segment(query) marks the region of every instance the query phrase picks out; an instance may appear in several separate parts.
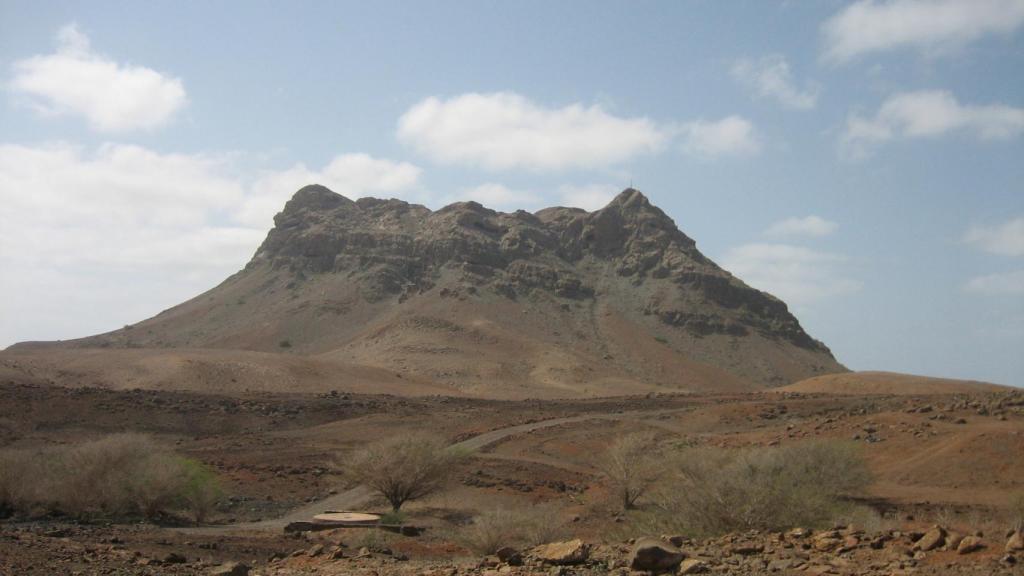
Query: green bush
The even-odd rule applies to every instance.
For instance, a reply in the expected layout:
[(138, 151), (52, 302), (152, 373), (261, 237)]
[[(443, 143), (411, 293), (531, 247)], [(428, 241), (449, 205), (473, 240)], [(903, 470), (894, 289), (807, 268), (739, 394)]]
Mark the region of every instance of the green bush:
[(658, 496), (655, 510), (643, 519), (651, 528), (697, 536), (710, 536), (745, 530), (782, 530), (794, 527), (824, 527), (841, 515), (848, 515), (853, 507), (845, 497), (863, 488), (871, 478), (856, 446), (841, 442), (814, 441), (770, 449), (729, 450), (693, 449), (681, 452), (674, 476)]
[(178, 464), (183, 477), (180, 489), (180, 507), (189, 512), (196, 522), (204, 522), (214, 510), (217, 503), (223, 496), (223, 492), (216, 474), (205, 465), (198, 461), (190, 459), (179, 459)]

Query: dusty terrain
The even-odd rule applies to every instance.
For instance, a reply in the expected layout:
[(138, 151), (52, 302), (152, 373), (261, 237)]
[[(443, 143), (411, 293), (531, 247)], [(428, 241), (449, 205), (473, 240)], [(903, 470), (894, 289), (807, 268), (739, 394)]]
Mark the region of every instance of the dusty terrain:
[[(224, 562), (244, 562), (259, 574), (437, 573), (549, 573), (549, 565), (481, 566), (481, 558), (461, 546), (450, 536), (457, 525), (490, 505), (550, 506), (564, 538), (580, 538), (592, 548), (588, 564), (564, 570), (594, 573), (625, 565), (630, 539), (648, 535), (610, 505), (603, 481), (595, 467), (595, 455), (615, 437), (630, 430), (653, 430), (663, 442), (703, 446), (774, 446), (822, 436), (854, 440), (860, 444), (876, 477), (864, 497), (879, 515), (836, 536), (858, 544), (819, 551), (815, 536), (782, 538), (769, 534), (738, 534), (723, 540), (684, 543), (681, 549), (723, 573), (946, 574), (1020, 573), (1004, 560), (1004, 517), (1011, 496), (1024, 488), (1024, 392), (962, 386), (954, 393), (902, 394), (903, 378), (894, 378), (886, 393), (878, 393), (878, 375), (865, 375), (876, 394), (767, 392), (708, 395), (647, 395), (584, 400), (508, 401), (438, 396), (407, 397), (348, 393), (231, 393), (97, 388), (5, 379), (0, 382), (0, 443), (4, 447), (29, 447), (72, 442), (124, 430), (141, 431), (214, 467), (228, 494), (208, 526), (192, 526), (169, 518), (165, 524), (78, 523), (66, 518), (11, 518), (0, 525), (0, 574), (206, 574)], [(405, 429), (430, 429), (476, 450), (443, 493), (409, 506), (410, 521), (428, 529), (415, 538), (355, 528), (297, 535), (283, 532), (284, 525), (326, 509), (345, 508), (382, 511), (386, 506), (364, 491), (350, 493), (337, 473), (347, 451), (375, 437)], [(981, 530), (984, 549), (965, 555), (938, 550), (922, 553), (910, 549), (914, 539), (936, 523), (965, 534)]]

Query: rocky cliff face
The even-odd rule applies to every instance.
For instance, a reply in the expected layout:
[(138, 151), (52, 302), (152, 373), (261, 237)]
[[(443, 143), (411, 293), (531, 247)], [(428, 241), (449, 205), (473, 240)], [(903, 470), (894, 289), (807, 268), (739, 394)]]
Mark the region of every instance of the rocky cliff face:
[(446, 269), (459, 272), (465, 291), (489, 290), (515, 300), (541, 290), (560, 298), (576, 300), (593, 298), (610, 273), (634, 286), (653, 285), (660, 288), (640, 306), (644, 314), (655, 316), (662, 322), (700, 336), (722, 334), (740, 337), (753, 333), (828, 354), (828, 348), (808, 335), (780, 299), (749, 287), (704, 257), (697, 249), (694, 241), (677, 229), (673, 221), (637, 190), (626, 189), (601, 210), (591, 212), (570, 208), (548, 208), (533, 214), (523, 211), (505, 215), (472, 202), (455, 203), (435, 212), (396, 200), (364, 198), (354, 202), (320, 186), (307, 186), (299, 191), (275, 219), (275, 226), (246, 269), (264, 266), (300, 274), (351, 274), (365, 284), (364, 296), (369, 300), (396, 297), (403, 299), (431, 290)]
[(434, 211), (398, 200), (348, 199), (314, 184), (300, 189), (275, 218), (275, 225), (246, 268), (213, 290), (127, 330), (81, 340), (72, 345), (245, 348), (328, 355), (348, 361), (387, 366), (434, 377), (453, 385), (484, 386), (489, 378), (525, 386), (572, 386), (623, 381), (690, 389), (733, 389), (785, 384), (812, 375), (843, 370), (824, 344), (810, 337), (780, 299), (751, 288), (706, 258), (672, 220), (637, 190), (626, 189), (602, 209), (594, 212), (559, 207), (529, 212), (500, 213), (468, 201)]

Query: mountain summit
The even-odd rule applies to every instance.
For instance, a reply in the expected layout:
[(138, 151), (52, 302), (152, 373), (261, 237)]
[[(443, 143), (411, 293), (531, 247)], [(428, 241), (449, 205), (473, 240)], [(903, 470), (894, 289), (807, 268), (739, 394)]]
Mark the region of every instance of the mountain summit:
[(474, 202), (458, 202), (435, 211), (402, 201), (365, 198), (353, 201), (316, 184), (298, 190), (274, 219), (275, 225), (246, 267), (210, 291), (129, 328), (61, 344), (76, 347), (211, 348), (275, 352), (387, 369), (473, 394), (503, 396), (597, 395), (656, 390), (746, 390), (787, 384), (814, 375), (844, 371), (825, 345), (809, 336), (781, 300), (745, 285), (699, 252), (695, 243), (637, 189), (625, 189), (602, 209), (593, 212), (563, 207), (501, 213)]

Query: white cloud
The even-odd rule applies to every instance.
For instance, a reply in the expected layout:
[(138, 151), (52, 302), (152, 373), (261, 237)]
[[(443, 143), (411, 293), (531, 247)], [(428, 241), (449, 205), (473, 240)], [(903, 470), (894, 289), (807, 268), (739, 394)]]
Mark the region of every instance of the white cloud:
[(606, 206), (622, 189), (611, 185), (592, 184), (583, 186), (567, 185), (560, 186), (558, 190), (558, 196), (562, 205), (569, 207), (581, 208), (588, 211), (596, 211)]
[[(266, 235), (272, 216), (299, 187), (316, 181), (354, 198), (368, 193), (401, 192), (416, 186), (419, 168), (355, 153), (338, 156), (318, 171), (300, 165), (278, 172), (267, 171), (251, 183), (232, 175), (236, 171), (229, 157), (158, 153), (138, 146), (109, 144), (90, 150), (60, 144), (35, 147), (0, 143), (0, 253), (0, 346), (21, 339), (77, 336), (115, 328), (153, 314), (213, 286), (244, 265)], [(69, 307), (83, 312), (56, 314), (53, 309), (68, 311)]]
[(899, 138), (924, 138), (937, 137), (952, 131), (965, 131), (985, 140), (1006, 140), (1017, 136), (1024, 132), (1024, 109), (999, 104), (981, 105), (961, 105), (950, 92), (934, 90), (899, 93), (888, 97), (873, 118), (865, 118), (855, 114), (848, 117), (846, 129), (840, 141), (842, 152), (855, 159), (869, 154), (873, 145)]
[(680, 133), (683, 138), (683, 149), (686, 153), (703, 158), (714, 158), (722, 156), (750, 155), (758, 153), (761, 148), (760, 139), (752, 123), (741, 117), (733, 115), (716, 121), (709, 121), (699, 120), (683, 124), (680, 128)]
[(544, 198), (533, 191), (512, 189), (504, 185), (496, 183), (485, 183), (477, 186), (462, 189), (455, 193), (441, 196), (435, 204), (442, 206), (456, 202), (469, 201), (475, 201), (485, 207), (501, 211), (512, 211), (520, 209), (533, 210), (543, 206)]
[(964, 241), (985, 251), (992, 253), (1010, 256), (1024, 256), (1024, 215), (1010, 220), (1002, 224), (994, 226), (973, 226), (964, 234)]
[(14, 75), (9, 85), (13, 93), (25, 95), (37, 111), (47, 115), (69, 114), (84, 117), (93, 129), (104, 132), (118, 132), (142, 129), (152, 129), (166, 124), (187, 102), (186, 92), (181, 81), (145, 67), (118, 63), (92, 51), (87, 37), (72, 24), (62, 28), (58, 34), (58, 50), (52, 54), (35, 56), (13, 63)]
[(492, 209), (509, 212), (520, 209), (531, 211), (553, 206), (563, 206), (580, 208), (591, 211), (603, 208), (620, 190), (612, 185), (594, 184), (580, 186), (574, 185), (561, 185), (553, 192), (542, 193), (537, 191), (511, 188), (502, 184), (490, 182), (458, 191), (457, 193), (431, 197), (428, 201), (431, 206), (439, 207), (455, 202), (472, 200)]
[(788, 244), (751, 243), (730, 249), (721, 260), (722, 266), (753, 287), (769, 292), (796, 308), (807, 307), (834, 297), (858, 291), (862, 286), (861, 282), (845, 277), (840, 265), (846, 260), (843, 256)]
[(1009, 34), (1024, 23), (1024, 0), (892, 0), (885, 2), (862, 0), (848, 6), (825, 22), (822, 27), (825, 43), (824, 60), (841, 63), (868, 53), (903, 48), (915, 48), (930, 53), (947, 52), (990, 34)]
[(989, 295), (1012, 294), (1024, 294), (1024, 270), (1018, 270), (1005, 273), (999, 273), (976, 277), (969, 280), (965, 286), (966, 291)]
[(838, 224), (815, 215), (811, 215), (804, 217), (793, 217), (773, 223), (765, 232), (768, 236), (797, 236), (820, 237), (826, 236), (832, 234), (838, 228)]
[(559, 108), (544, 107), (514, 93), (502, 92), (489, 94), (469, 93), (444, 100), (432, 96), (418, 103), (399, 117), (397, 133), (399, 140), (434, 161), (446, 164), (467, 164), (491, 170), (523, 169), (545, 171), (573, 168), (599, 167), (624, 161), (635, 156), (653, 152), (662, 148), (670, 135), (646, 118), (622, 118), (608, 113), (599, 105), (584, 106), (578, 103)]
[(808, 82), (802, 90), (795, 85), (788, 62), (782, 55), (770, 55), (757, 60), (743, 59), (736, 62), (730, 71), (736, 80), (753, 90), (760, 97), (771, 98), (788, 107), (798, 109), (810, 109), (815, 107), (820, 90), (818, 85)]

